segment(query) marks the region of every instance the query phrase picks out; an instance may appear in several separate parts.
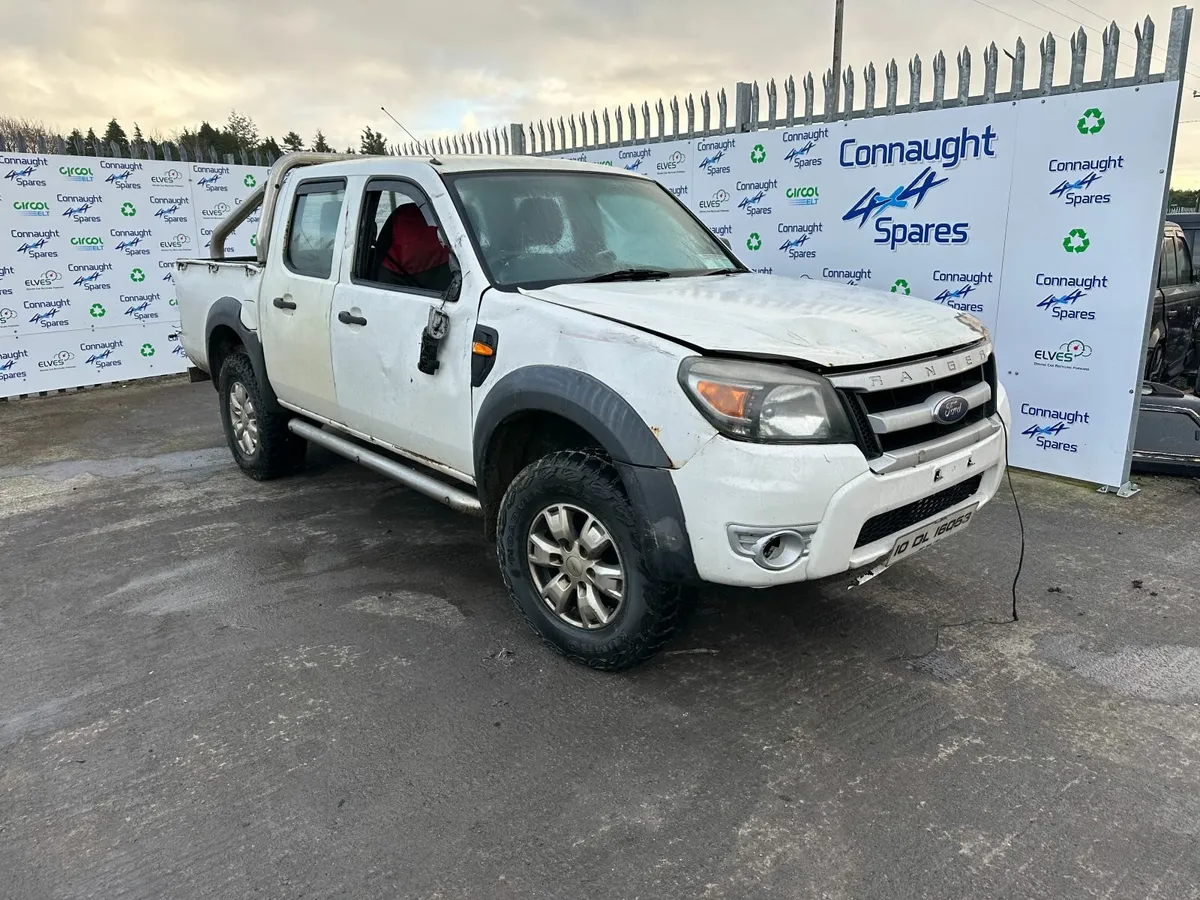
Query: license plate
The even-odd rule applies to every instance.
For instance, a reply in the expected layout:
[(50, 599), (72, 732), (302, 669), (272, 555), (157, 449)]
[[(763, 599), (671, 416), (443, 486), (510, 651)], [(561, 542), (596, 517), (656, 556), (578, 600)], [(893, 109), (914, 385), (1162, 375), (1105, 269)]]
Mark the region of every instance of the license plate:
[(970, 522), (977, 508), (978, 503), (967, 508), (959, 510), (945, 517), (897, 539), (889, 556), (886, 561), (886, 565), (890, 565), (927, 547), (934, 543), (963, 530)]

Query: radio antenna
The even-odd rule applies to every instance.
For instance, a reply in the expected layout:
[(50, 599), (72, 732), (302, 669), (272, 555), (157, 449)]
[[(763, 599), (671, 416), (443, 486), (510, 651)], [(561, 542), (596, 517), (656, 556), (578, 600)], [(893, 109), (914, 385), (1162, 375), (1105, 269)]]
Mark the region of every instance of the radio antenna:
[(420, 141), (397, 119), (389, 112), (387, 111), (385, 107), (381, 106), (381, 110), (415, 142), (420, 144)]

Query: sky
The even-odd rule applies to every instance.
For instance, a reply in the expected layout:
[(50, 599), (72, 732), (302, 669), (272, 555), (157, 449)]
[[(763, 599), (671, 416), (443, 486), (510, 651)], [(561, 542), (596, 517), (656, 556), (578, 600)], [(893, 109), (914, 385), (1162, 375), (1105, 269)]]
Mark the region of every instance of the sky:
[[(33, 118), (61, 131), (102, 127), (114, 115), (130, 132), (135, 120), (147, 136), (166, 136), (203, 120), (223, 124), (232, 108), (253, 118), (264, 136), (297, 130), (308, 142), (319, 128), (335, 147), (356, 146), (365, 125), (380, 131), (393, 143), (407, 138), (379, 109), (382, 104), (419, 137), (597, 109), (726, 88), (732, 107), (735, 82), (815, 75), (829, 67), (834, 0), (755, 0), (738, 8), (726, 0), (442, 0), (436, 3), (394, 0), (38, 0), (9, 15), (0, 36), (0, 114)], [(1122, 29), (1120, 75), (1132, 72), (1135, 16), (1151, 16), (1157, 27), (1153, 71), (1162, 71), (1172, 3), (1145, 0), (846, 0), (843, 61), (859, 71), (872, 60), (879, 71), (893, 56), (901, 64), (901, 97), (907, 94), (906, 61), (916, 52), (925, 62), (925, 96), (932, 86), (931, 58), (942, 49), (950, 62), (949, 85), (957, 84), (953, 58), (966, 45), (976, 61), (972, 93), (982, 86), (981, 52), (990, 41), (1010, 50), (1021, 35), (1030, 51), (1025, 85), (1037, 81), (1038, 42), (1049, 30), (1059, 35), (1055, 82), (1066, 81), (1070, 63), (1068, 36), (1082, 24), (1089, 36), (1088, 80), (1100, 75), (1100, 30), (1111, 19)], [(1175, 187), (1200, 188), (1200, 86), (1199, 43), (1188, 66), (1172, 181)], [(1001, 53), (1000, 86), (1011, 77), (1007, 58)]]

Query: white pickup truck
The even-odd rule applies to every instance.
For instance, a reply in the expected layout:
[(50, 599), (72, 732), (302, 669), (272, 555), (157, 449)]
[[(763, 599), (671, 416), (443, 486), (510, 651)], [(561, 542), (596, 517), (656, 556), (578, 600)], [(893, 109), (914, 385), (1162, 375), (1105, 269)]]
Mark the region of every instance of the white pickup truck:
[[(458, 509), (481, 515), (515, 605), (535, 631), (559, 652), (595, 668), (618, 669), (645, 660), (665, 644), (698, 582), (762, 588), (888, 565), (960, 529), (996, 492), (1003, 476), (1009, 411), (986, 329), (970, 315), (920, 300), (854, 286), (752, 274), (675, 196), (644, 176), (592, 165), (517, 157), (378, 158), (291, 154), (278, 161), (263, 185), (214, 230), (209, 258), (179, 261), (177, 283), (184, 347), (200, 378), (212, 375), (230, 448), (238, 465), (255, 479), (281, 476), (301, 466), (309, 441), (346, 456)], [(259, 208), (255, 258), (225, 259), (225, 238)]]

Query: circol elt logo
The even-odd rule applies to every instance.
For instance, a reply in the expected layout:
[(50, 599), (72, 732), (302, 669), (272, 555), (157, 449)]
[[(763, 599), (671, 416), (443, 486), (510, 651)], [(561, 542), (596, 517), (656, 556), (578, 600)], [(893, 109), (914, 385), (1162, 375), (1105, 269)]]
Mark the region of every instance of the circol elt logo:
[(101, 303), (93, 303), (89, 310), (89, 315), (93, 318), (103, 318), (106, 314), (106, 309)]
[(151, 357), (155, 355), (155, 349), (151, 343), (144, 343), (139, 350), (142, 357), (147, 358)]
[(750, 152), (750, 159), (753, 164), (761, 164), (766, 160), (767, 154), (764, 146), (762, 143), (754, 145)]
[(758, 251), (762, 246), (761, 236), (757, 232), (753, 232), (748, 237), (746, 243), (747, 249), (754, 251)]
[(904, 279), (901, 278), (896, 280), (889, 290), (893, 293), (897, 293), (905, 295), (911, 295), (911, 290), (908, 282)]
[(121, 206), (120, 211), (122, 216), (127, 217), (132, 217), (136, 215), (137, 210), (133, 203), (129, 202), (124, 202)]

